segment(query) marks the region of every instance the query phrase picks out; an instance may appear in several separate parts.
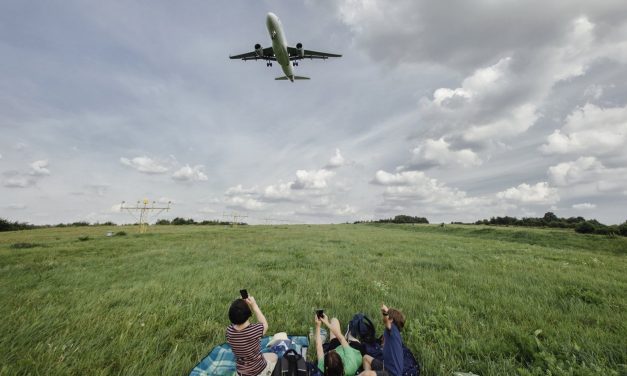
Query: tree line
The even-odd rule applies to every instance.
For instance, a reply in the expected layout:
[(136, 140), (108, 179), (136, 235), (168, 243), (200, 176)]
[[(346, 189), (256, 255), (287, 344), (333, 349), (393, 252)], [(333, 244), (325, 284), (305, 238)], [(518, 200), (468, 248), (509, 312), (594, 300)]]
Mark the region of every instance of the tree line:
[[(594, 219), (587, 220), (582, 216), (563, 218), (557, 217), (553, 212), (546, 212), (543, 217), (525, 217), (521, 218), (506, 216), (502, 217), (498, 216), (476, 221), (474, 224), (481, 225), (536, 227), (565, 228), (571, 228), (578, 233), (589, 234), (627, 236), (627, 221), (618, 225), (605, 225)], [(61, 223), (54, 225), (35, 225), (24, 222), (12, 221), (0, 217), (0, 232), (26, 230), (40, 228), (53, 228), (95, 226), (118, 226), (110, 221), (102, 223), (91, 223), (84, 221), (80, 221), (69, 223)], [(243, 222), (234, 223), (225, 221), (211, 220), (196, 221), (190, 218), (177, 217), (171, 220), (163, 219), (157, 221), (155, 225), (248, 225)], [(366, 223), (420, 224), (430, 224), (426, 217), (403, 215), (397, 215), (392, 218), (374, 220), (370, 221), (356, 221), (355, 224)], [(465, 224), (461, 222), (451, 222), (455, 224)]]
[[(80, 221), (69, 223), (62, 223), (50, 225), (36, 225), (25, 222), (11, 221), (0, 217), (0, 232), (13, 231), (27, 230), (41, 228), (54, 228), (75, 227), (98, 226), (117, 226), (116, 223), (109, 221), (101, 223), (90, 223), (86, 221)], [(193, 219), (188, 219), (177, 217), (171, 220), (161, 219), (156, 222), (157, 225), (229, 225), (234, 224), (231, 222), (212, 220), (194, 221)], [(246, 223), (240, 222), (235, 225), (246, 225)]]
[(406, 224), (410, 224), (408, 223), (417, 224), (429, 224), (429, 221), (424, 217), (413, 216), (405, 215), (397, 215), (393, 218), (381, 219), (370, 221), (357, 221), (353, 224), (366, 223), (385, 223)]
[(159, 220), (154, 224), (159, 225), (229, 225), (233, 224), (240, 225), (247, 225), (247, 223), (241, 222), (236, 223), (224, 221), (212, 220), (205, 220), (197, 222), (193, 219), (189, 218), (189, 219), (177, 217), (171, 220), (163, 219)]
[(62, 223), (51, 225), (36, 225), (25, 222), (11, 221), (0, 217), (0, 232), (9, 231), (27, 230), (31, 229), (42, 228), (54, 228), (73, 227), (96, 226), (116, 226), (116, 224), (110, 221), (102, 223), (91, 223), (84, 221), (80, 221), (69, 223)]
[(563, 228), (573, 228), (577, 233), (607, 235), (616, 235), (627, 236), (627, 221), (619, 225), (605, 225), (594, 219), (587, 220), (582, 216), (563, 218), (557, 217), (553, 212), (546, 212), (543, 217), (525, 217), (521, 219), (507, 216), (501, 217), (493, 217), (486, 219), (476, 221), (475, 224), (482, 225), (520, 226), (525, 227), (540, 227)]

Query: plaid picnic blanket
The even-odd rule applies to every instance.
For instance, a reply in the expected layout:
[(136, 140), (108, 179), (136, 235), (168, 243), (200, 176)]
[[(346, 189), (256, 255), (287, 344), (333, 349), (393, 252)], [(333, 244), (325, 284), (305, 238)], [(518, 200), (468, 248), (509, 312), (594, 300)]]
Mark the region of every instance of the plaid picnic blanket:
[[(231, 348), (226, 342), (213, 348), (210, 353), (195, 366), (188, 376), (237, 376), (236, 369), (236, 360)], [(292, 342), (292, 348), (300, 354), (302, 347), (309, 347), (309, 342), (307, 336), (287, 336)], [(261, 339), (261, 349), (262, 353), (267, 352), (271, 352), (271, 349), (266, 346), (272, 337), (267, 335)]]

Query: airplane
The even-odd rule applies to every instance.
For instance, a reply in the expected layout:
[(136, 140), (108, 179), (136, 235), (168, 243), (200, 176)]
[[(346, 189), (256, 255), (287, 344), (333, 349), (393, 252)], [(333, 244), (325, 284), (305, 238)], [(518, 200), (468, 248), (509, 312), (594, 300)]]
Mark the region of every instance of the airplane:
[(274, 13), (270, 12), (266, 18), (266, 25), (272, 41), (272, 47), (263, 48), (259, 43), (254, 45), (254, 51), (229, 57), (232, 59), (240, 59), (244, 61), (261, 59), (266, 61), (267, 67), (271, 67), (274, 60), (280, 64), (285, 76), (277, 77), (276, 80), (290, 80), (292, 83), (295, 80), (309, 80), (309, 77), (298, 76), (294, 75), (293, 67), (298, 65), (298, 60), (307, 59), (326, 59), (330, 57), (341, 57), (342, 55), (314, 51), (303, 49), (302, 43), (297, 43), (295, 47), (289, 47), (286, 40), (280, 20)]

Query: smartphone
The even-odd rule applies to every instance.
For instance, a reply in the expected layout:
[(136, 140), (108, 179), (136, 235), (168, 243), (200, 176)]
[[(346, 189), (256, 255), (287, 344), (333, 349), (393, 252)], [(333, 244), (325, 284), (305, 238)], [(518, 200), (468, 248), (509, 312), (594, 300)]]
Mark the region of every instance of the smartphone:
[(324, 310), (322, 309), (318, 309), (320, 310), (316, 310), (316, 314), (319, 319), (322, 319), (324, 316)]
[(248, 293), (246, 289), (242, 289), (241, 291), (240, 289), (240, 294), (242, 299), (247, 299), (248, 297)]

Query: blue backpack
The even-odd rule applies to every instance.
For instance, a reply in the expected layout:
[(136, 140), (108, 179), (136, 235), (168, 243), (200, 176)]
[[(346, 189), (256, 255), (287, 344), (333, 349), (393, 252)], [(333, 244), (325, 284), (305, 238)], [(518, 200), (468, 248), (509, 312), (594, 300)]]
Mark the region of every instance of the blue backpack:
[(353, 317), (349, 323), (348, 330), (352, 336), (356, 338), (363, 343), (371, 343), (377, 341), (375, 328), (371, 320), (366, 316), (362, 313), (356, 313)]

